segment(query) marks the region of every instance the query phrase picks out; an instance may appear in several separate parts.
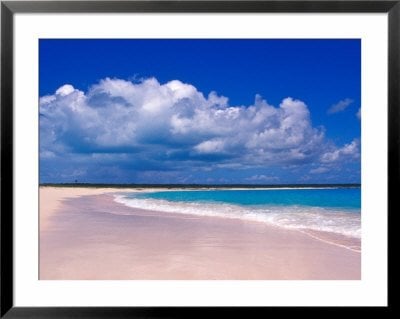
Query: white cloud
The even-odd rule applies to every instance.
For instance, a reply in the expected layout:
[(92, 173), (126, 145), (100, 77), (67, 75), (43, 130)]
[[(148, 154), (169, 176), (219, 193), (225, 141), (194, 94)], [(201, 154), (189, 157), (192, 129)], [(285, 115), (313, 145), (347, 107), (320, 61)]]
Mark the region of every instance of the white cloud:
[(257, 174), (245, 179), (251, 182), (274, 182), (279, 181), (279, 177), (275, 176), (269, 176), (261, 174)]
[(350, 156), (354, 157), (358, 157), (359, 153), (359, 149), (358, 148), (359, 144), (358, 141), (354, 140), (351, 143), (347, 144), (340, 149), (338, 150), (342, 153), (341, 154)]
[(330, 170), (326, 167), (317, 167), (319, 168), (311, 169), (310, 172), (312, 174), (320, 174), (328, 172)]
[(356, 116), (360, 121), (361, 119), (361, 108), (359, 108), (356, 114)]
[(356, 159), (360, 157), (359, 143), (357, 140), (353, 140), (351, 143), (347, 144), (340, 148), (335, 148), (326, 152), (322, 154), (320, 159), (322, 163), (330, 163), (342, 161), (348, 159)]
[(344, 111), (347, 107), (353, 103), (353, 100), (349, 98), (345, 98), (347, 99), (342, 100), (337, 103), (333, 105), (329, 108), (327, 113), (330, 114), (332, 114)]
[[(40, 145), (42, 157), (59, 156), (69, 153), (89, 154), (94, 153), (104, 154), (127, 153), (133, 154), (143, 162), (156, 166), (167, 165), (169, 161), (186, 161), (194, 165), (205, 166), (197, 163), (204, 161), (213, 161), (213, 156), (220, 156), (215, 165), (229, 165), (237, 167), (249, 165), (262, 167), (274, 164), (285, 164), (308, 162), (320, 159), (324, 163), (338, 160), (342, 158), (354, 158), (359, 150), (354, 141), (340, 148), (331, 145), (325, 140), (324, 129), (313, 127), (307, 105), (303, 102), (289, 97), (284, 99), (278, 107), (274, 107), (257, 95), (253, 104), (248, 106), (232, 106), (227, 103), (229, 99), (212, 92), (206, 97), (192, 85), (176, 80), (161, 84), (155, 78), (145, 79), (138, 83), (117, 79), (106, 78), (94, 85), (85, 93), (68, 84), (61, 87), (53, 95), (40, 97)], [(115, 154), (110, 157), (120, 160)]]
[(71, 94), (75, 90), (73, 86), (68, 84), (65, 84), (56, 91), (56, 94), (63, 96), (65, 96)]
[(224, 141), (220, 140), (208, 140), (203, 142), (202, 142), (194, 147), (194, 149), (200, 153), (219, 153), (224, 151)]

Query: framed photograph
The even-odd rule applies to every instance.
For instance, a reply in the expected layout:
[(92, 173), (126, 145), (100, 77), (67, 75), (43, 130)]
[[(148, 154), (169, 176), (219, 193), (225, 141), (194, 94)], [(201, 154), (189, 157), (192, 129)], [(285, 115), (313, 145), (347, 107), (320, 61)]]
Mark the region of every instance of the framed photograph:
[(399, 187), (400, 1), (1, 1), (1, 317), (184, 317), (213, 314), (227, 315), (240, 312), (282, 310), (316, 307), (377, 307), (385, 312), (392, 304), (389, 292), (389, 218), (397, 208), (396, 191)]

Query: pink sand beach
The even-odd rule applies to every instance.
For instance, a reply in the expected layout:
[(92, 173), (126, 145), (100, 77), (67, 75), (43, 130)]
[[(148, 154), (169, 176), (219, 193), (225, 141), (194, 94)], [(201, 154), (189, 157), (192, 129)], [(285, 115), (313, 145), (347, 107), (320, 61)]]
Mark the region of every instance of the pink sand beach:
[[(341, 279), (356, 280), (361, 279), (361, 253), (338, 245), (338, 239), (329, 234), (304, 233), (296, 230), (290, 230), (259, 222), (215, 217), (206, 217), (135, 209), (115, 202), (113, 193), (127, 190), (107, 188), (40, 187), (40, 280), (178, 280), (213, 280), (337, 280)], [(356, 242), (354, 246), (361, 245)]]

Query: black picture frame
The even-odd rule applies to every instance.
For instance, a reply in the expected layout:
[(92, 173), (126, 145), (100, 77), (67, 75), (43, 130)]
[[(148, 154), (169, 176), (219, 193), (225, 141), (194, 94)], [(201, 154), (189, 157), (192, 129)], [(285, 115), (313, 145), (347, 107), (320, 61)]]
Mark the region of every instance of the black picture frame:
[[(139, 307), (37, 307), (33, 308), (15, 307), (13, 299), (13, 53), (13, 21), (15, 13), (69, 13), (80, 12), (84, 13), (169, 12), (181, 13), (198, 12), (241, 12), (252, 13), (257, 12), (288, 13), (293, 12), (328, 13), (387, 13), (389, 25), (388, 30), (388, 123), (389, 127), (388, 138), (388, 189), (389, 247), (389, 266), (391, 263), (391, 237), (393, 233), (393, 215), (398, 213), (399, 166), (400, 138), (399, 118), (400, 108), (400, 1), (278, 1), (273, 1), (1, 1), (1, 299), (1, 317), (10, 318), (140, 318), (168, 318), (202, 316), (224, 316), (235, 315), (253, 317), (255, 311), (260, 315), (265, 315), (271, 311), (278, 309), (292, 315), (300, 310), (304, 311), (306, 307), (295, 307), (277, 308), (273, 307), (231, 308), (220, 307), (216, 308), (166, 307), (143, 308)], [(389, 290), (388, 306), (373, 309), (388, 314), (393, 306), (391, 290), (393, 284), (392, 280), (388, 280)], [(326, 308), (306, 308), (312, 311), (326, 311)], [(341, 308), (351, 312), (363, 309), (357, 308)], [(392, 278), (392, 268), (389, 267), (389, 278)], [(372, 308), (364, 308), (371, 313)]]

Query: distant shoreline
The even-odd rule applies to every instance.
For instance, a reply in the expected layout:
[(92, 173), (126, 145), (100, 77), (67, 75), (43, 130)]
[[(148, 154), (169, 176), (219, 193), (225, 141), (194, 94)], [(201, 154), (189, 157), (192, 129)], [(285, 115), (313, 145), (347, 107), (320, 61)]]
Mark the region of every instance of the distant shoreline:
[(118, 184), (74, 183), (40, 183), (39, 187), (73, 187), (96, 188), (113, 188), (130, 189), (134, 188), (165, 189), (262, 189), (266, 188), (270, 189), (293, 188), (322, 188), (360, 188), (362, 184), (277, 184), (273, 185), (265, 184), (194, 184)]

